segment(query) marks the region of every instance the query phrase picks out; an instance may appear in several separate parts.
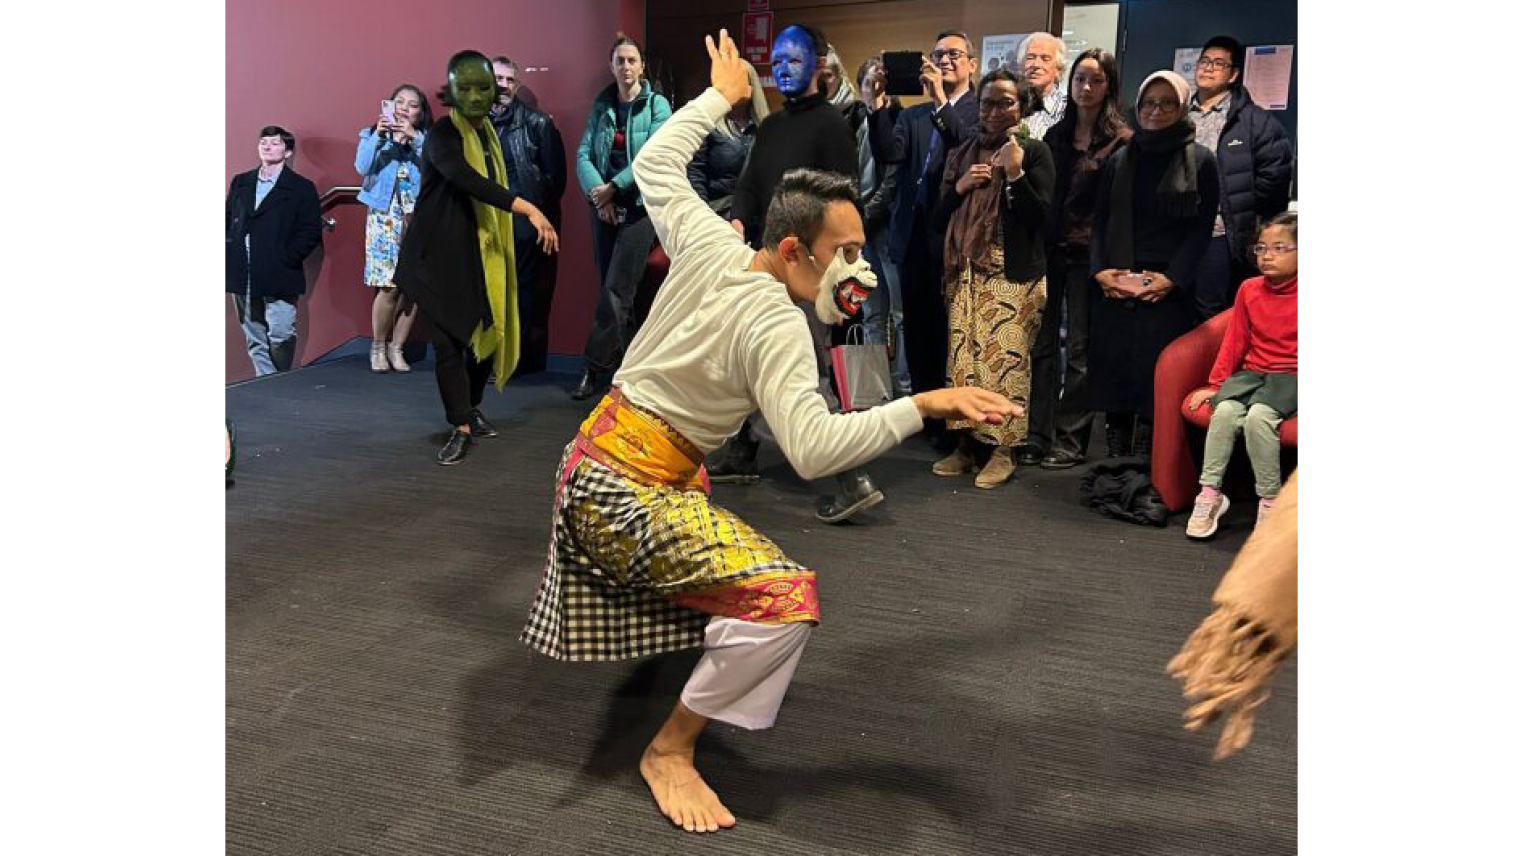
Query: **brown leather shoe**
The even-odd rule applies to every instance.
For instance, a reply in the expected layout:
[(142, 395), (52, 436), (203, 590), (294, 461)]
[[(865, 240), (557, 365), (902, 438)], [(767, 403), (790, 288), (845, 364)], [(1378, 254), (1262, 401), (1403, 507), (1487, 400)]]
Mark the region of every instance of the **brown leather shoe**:
[(1015, 462), (1009, 447), (1001, 446), (994, 449), (990, 455), (988, 462), (982, 468), (974, 481), (977, 488), (990, 489), (1003, 485), (1012, 477), (1015, 471)]

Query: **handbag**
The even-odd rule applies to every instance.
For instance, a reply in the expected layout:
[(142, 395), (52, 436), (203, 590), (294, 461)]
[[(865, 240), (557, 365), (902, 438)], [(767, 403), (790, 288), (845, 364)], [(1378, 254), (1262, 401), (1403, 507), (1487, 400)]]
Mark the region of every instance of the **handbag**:
[(856, 324), (847, 331), (845, 344), (828, 348), (837, 393), (840, 399), (842, 411), (858, 411), (888, 403), (892, 400), (892, 383), (887, 344), (852, 343), (853, 334), (858, 338), (862, 337), (862, 325)]

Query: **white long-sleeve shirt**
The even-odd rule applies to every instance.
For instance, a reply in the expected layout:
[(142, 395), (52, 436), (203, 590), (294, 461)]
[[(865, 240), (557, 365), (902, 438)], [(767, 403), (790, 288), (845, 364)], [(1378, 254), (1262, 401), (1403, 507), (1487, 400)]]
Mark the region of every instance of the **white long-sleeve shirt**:
[(807, 320), (782, 283), (767, 273), (746, 270), (756, 252), (694, 192), (686, 176), (686, 166), (704, 138), (731, 107), (722, 95), (711, 87), (672, 116), (642, 148), (632, 168), (658, 237), (673, 262), (644, 324), (633, 341), (614, 380), (631, 402), (657, 413), (705, 453), (718, 448), (757, 408), (764, 414), (790, 464), (806, 479), (820, 478), (866, 463), (922, 428), (922, 420), (911, 397), (857, 413), (832, 414), (817, 388), (817, 372)]

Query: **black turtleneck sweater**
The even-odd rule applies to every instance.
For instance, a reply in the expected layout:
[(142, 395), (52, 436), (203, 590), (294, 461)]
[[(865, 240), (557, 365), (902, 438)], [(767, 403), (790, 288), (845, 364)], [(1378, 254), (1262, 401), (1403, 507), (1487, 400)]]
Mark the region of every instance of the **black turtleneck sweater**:
[(744, 223), (748, 243), (758, 247), (764, 228), (766, 211), (777, 186), (786, 170), (805, 167), (841, 173), (856, 182), (858, 169), (857, 147), (848, 123), (841, 111), (817, 94), (786, 102), (782, 110), (771, 114), (762, 122), (734, 192), (731, 217)]

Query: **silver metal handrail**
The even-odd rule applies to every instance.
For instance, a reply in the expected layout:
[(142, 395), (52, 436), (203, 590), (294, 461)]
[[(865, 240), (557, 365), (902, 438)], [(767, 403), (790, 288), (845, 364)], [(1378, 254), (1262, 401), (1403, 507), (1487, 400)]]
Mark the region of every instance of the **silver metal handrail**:
[[(358, 186), (335, 186), (322, 193), (319, 199), (321, 212), (325, 212), (341, 204), (358, 204), (357, 196), (362, 188)], [(335, 218), (324, 216), (323, 221), (324, 230), (331, 231), (336, 230), (337, 222)]]

